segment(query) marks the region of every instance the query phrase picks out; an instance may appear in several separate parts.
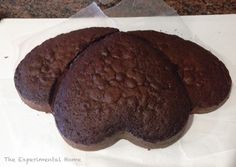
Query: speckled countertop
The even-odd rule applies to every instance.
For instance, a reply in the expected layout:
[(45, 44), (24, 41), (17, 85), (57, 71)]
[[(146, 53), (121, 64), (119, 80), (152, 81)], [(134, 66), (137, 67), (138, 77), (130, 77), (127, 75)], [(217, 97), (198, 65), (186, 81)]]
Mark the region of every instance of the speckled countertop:
[[(74, 14), (82, 8), (90, 4), (93, 0), (34, 0), (0, 0), (0, 18), (9, 17), (65, 17), (69, 17)], [(167, 4), (177, 10), (179, 15), (191, 15), (212, 14), (232, 14), (232, 13), (236, 14), (236, 0), (164, 0)], [(95, 0), (102, 9), (105, 9), (115, 5), (122, 0)], [(148, 3), (148, 0), (144, 1)]]

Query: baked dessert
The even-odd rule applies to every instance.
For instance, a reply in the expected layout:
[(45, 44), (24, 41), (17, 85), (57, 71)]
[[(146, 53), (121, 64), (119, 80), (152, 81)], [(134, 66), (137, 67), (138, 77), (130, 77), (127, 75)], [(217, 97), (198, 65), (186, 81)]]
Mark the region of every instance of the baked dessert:
[(191, 103), (186, 90), (173, 65), (163, 53), (158, 50), (153, 48), (141, 39), (132, 36), (125, 33), (118, 32), (104, 38), (98, 42), (92, 44), (77, 57), (64, 72), (58, 80), (54, 90), (52, 101), (52, 109), (55, 120), (60, 133), (67, 142), (74, 147), (84, 150), (98, 150), (107, 147), (122, 138), (127, 139), (137, 145), (147, 148), (155, 148), (167, 146), (172, 143), (180, 137), (186, 124), (192, 108)]
[(44, 42), (40, 45), (35, 48), (29, 53), (26, 56), (20, 63), (16, 69), (14, 79), (16, 88), (22, 100), (28, 105), (32, 108), (41, 111), (50, 112), (51, 110), (49, 103), (50, 99), (50, 93), (52, 92), (54, 84), (58, 76), (60, 76), (63, 71), (68, 64), (75, 58), (77, 54), (87, 48), (90, 44), (103, 38), (107, 35), (114, 33), (119, 30), (112, 28), (104, 28), (95, 27), (91, 28), (83, 29), (64, 34), (62, 34), (54, 38), (48, 40)]
[(153, 31), (136, 31), (125, 33), (113, 28), (101, 28), (95, 27), (75, 31), (55, 37), (44, 42), (35, 48), (21, 61), (16, 70), (14, 78), (17, 91), (24, 102), (34, 109), (47, 112), (52, 112), (58, 129), (63, 138), (73, 147), (89, 151), (103, 149), (113, 144), (120, 139), (126, 139), (139, 146), (150, 149), (168, 146), (177, 140), (183, 133), (189, 117), (190, 113), (202, 113), (210, 111), (223, 104), (229, 95), (231, 86), (231, 79), (228, 71), (222, 62), (211, 53), (195, 43), (180, 38), (176, 36)]
[(149, 42), (152, 46), (161, 50), (170, 59), (172, 63), (176, 64), (178, 68), (178, 72), (184, 83), (192, 102), (194, 108), (193, 113), (205, 113), (211, 111), (215, 109), (224, 103), (228, 97), (230, 92), (231, 86), (231, 79), (228, 71), (224, 64), (215, 56), (210, 52), (198, 45), (190, 41), (185, 40), (175, 35), (170, 35), (159, 32), (153, 31), (136, 31), (128, 33), (141, 38)]

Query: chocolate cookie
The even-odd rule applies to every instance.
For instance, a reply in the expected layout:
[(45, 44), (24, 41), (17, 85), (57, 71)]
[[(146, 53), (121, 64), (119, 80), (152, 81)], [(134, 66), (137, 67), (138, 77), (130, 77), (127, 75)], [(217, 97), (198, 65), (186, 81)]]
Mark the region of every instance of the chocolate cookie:
[(50, 93), (58, 76), (60, 76), (63, 71), (68, 64), (74, 59), (77, 54), (85, 49), (89, 44), (102, 38), (105, 36), (118, 31), (117, 29), (109, 28), (100, 28), (89, 28), (75, 31), (65, 34), (60, 35), (54, 38), (48, 40), (44, 42), (40, 45), (35, 48), (29, 53), (26, 56), (20, 63), (16, 69), (14, 79), (17, 90), (22, 99), (26, 104), (35, 109), (47, 112), (51, 111), (49, 104), (50, 97)]
[(203, 113), (211, 111), (221, 105), (228, 98), (231, 87), (231, 79), (228, 71), (224, 64), (215, 56), (211, 53), (200, 46), (190, 41), (184, 40), (177, 36), (173, 35), (169, 35), (162, 33), (154, 31), (135, 31), (128, 33), (137, 36), (147, 41), (154, 47), (159, 49), (166, 54), (171, 61), (172, 62), (177, 65), (179, 69), (178, 72), (184, 83), (186, 87), (194, 107), (193, 113)]
[(191, 103), (186, 90), (173, 65), (163, 53), (151, 47), (141, 39), (122, 33), (115, 33), (91, 45), (77, 57), (60, 78), (57, 83), (52, 102), (52, 108), (58, 129), (65, 140), (74, 147), (84, 150), (97, 150), (107, 147), (122, 138), (127, 139), (137, 145), (148, 148), (163, 147), (175, 141), (181, 134), (187, 121), (192, 108)]

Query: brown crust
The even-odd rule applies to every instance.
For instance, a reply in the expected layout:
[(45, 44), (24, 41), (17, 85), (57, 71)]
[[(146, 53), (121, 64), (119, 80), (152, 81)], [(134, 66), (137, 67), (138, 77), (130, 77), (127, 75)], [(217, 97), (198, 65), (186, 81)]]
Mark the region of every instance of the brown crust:
[[(156, 147), (156, 143), (160, 144), (176, 135), (185, 126), (192, 108), (190, 100), (173, 64), (159, 51), (153, 48), (138, 38), (122, 33), (115, 33), (96, 43), (91, 45), (82, 53), (77, 58), (58, 80), (52, 103), (52, 108), (58, 129), (67, 141), (71, 141), (71, 144), (86, 149), (85, 145), (97, 148), (97, 143), (102, 143), (107, 146), (112, 144), (120, 138), (126, 138), (133, 142), (148, 148)], [(105, 143), (106, 138), (113, 136), (117, 136), (117, 132), (119, 137), (114, 137)], [(123, 134), (131, 133), (135, 138)], [(138, 141), (142, 138), (143, 142)], [(149, 143), (155, 143), (153, 146)], [(100, 144), (100, 148), (104, 145)]]
[(170, 35), (159, 32), (153, 31), (134, 31), (129, 33), (147, 41), (154, 47), (160, 49), (173, 63), (177, 65), (179, 70), (178, 72), (184, 83), (193, 104), (194, 108), (193, 113), (206, 113), (214, 110), (220, 106), (226, 101), (229, 96), (232, 82), (230, 77), (229, 72), (223, 63), (215, 56), (211, 53), (200, 46), (190, 41), (185, 40), (179, 37), (174, 35)]
[[(97, 33), (95, 28), (93, 32), (85, 30), (79, 31), (82, 35), (89, 32), (89, 38), (83, 37), (78, 39), (78, 31), (60, 35), (55, 38), (46, 41), (29, 53), (16, 69), (15, 76), (15, 84), (22, 101), (32, 108), (49, 113), (53, 111), (57, 127), (64, 140), (73, 147), (87, 151), (95, 151), (109, 147), (121, 139), (125, 139), (141, 147), (149, 149), (166, 147), (178, 140), (187, 130), (189, 116), (190, 112), (195, 113), (207, 113), (223, 105), (229, 96), (232, 82), (227, 69), (224, 64), (208, 51), (193, 43), (182, 39), (176, 36), (150, 31), (141, 31), (125, 33), (120, 33), (115, 29), (101, 29), (101, 34)], [(62, 65), (58, 58), (67, 59)], [(36, 82), (34, 75), (38, 76), (40, 82)], [(55, 56), (55, 64), (49, 66)], [(189, 95), (194, 106), (193, 111)], [(41, 58), (34, 56), (39, 54)], [(77, 46), (76, 42), (82, 44)], [(174, 64), (178, 65), (177, 69)]]
[(74, 148), (79, 149), (85, 151), (97, 151), (111, 146), (121, 139), (125, 139), (134, 144), (137, 146), (139, 146), (150, 150), (151, 149), (165, 148), (174, 143), (180, 138), (182, 137), (185, 132), (186, 128), (186, 126), (182, 128), (178, 133), (171, 137), (166, 140), (159, 142), (153, 143), (145, 141), (143, 139), (135, 137), (135, 136), (128, 132), (122, 131), (124, 132), (118, 132), (114, 135), (110, 137), (106, 137), (103, 141), (95, 144), (87, 145), (80, 144), (76, 143), (71, 140), (67, 139), (62, 133), (60, 133), (63, 139), (70, 145)]
[(26, 56), (20, 63), (16, 69), (14, 79), (16, 88), (19, 94), (25, 102), (27, 104), (34, 109), (49, 112), (49, 106), (51, 91), (53, 91), (53, 87), (56, 80), (62, 73), (68, 64), (75, 58), (77, 54), (85, 49), (89, 44), (98, 40), (106, 36), (119, 30), (111, 28), (92, 27), (75, 31), (65, 34), (58, 35), (57, 37), (47, 40), (40, 45), (36, 47), (30, 52)]
[(228, 99), (230, 97), (231, 91), (229, 91), (229, 93), (225, 99), (220, 103), (217, 105), (216, 105), (209, 107), (204, 107), (206, 108), (202, 107), (197, 107), (193, 108), (193, 111), (192, 109), (191, 114), (204, 114), (209, 113), (213, 111), (214, 111), (219, 108), (223, 105), (224, 105), (224, 104)]
[(130, 133), (124, 131), (120, 132), (118, 132), (114, 135), (110, 137), (106, 137), (102, 142), (90, 145), (85, 145), (76, 143), (68, 139), (59, 131), (60, 134), (65, 141), (67, 143), (74, 148), (79, 149), (85, 151), (98, 151), (102, 149), (104, 149), (111, 146), (117, 142), (122, 139), (125, 139), (134, 144), (141, 147), (145, 148), (149, 150), (151, 149), (164, 148), (169, 146), (174, 143), (184, 135), (188, 130), (191, 126), (193, 122), (193, 115), (190, 115), (188, 120), (184, 127), (176, 134), (170, 138), (166, 140), (159, 142), (153, 143), (145, 141), (143, 139), (135, 137), (135, 136)]
[(23, 102), (31, 108), (33, 109), (47, 113), (51, 113), (51, 108), (49, 104), (37, 104), (34, 102), (24, 98), (19, 94), (20, 97)]

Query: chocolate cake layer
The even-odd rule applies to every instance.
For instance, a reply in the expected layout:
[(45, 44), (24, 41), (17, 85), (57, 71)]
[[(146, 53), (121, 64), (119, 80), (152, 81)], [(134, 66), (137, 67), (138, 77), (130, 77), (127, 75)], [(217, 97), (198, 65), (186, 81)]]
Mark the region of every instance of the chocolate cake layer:
[(62, 73), (68, 64), (74, 59), (77, 54), (82, 51), (88, 47), (90, 43), (97, 41), (105, 36), (118, 31), (117, 29), (109, 28), (105, 28), (93, 27), (79, 30), (64, 34), (59, 35), (44, 42), (40, 45), (36, 47), (30, 52), (26, 56), (20, 63), (16, 69), (14, 78), (16, 87), (19, 94), (24, 102), (34, 109), (43, 111), (50, 112), (51, 110), (49, 103), (50, 99), (50, 95), (54, 84), (57, 79)]
[[(94, 150), (103, 148), (110, 145), (126, 134), (124, 138), (141, 146), (145, 146), (151, 148), (161, 146), (182, 131), (187, 121), (192, 108), (191, 103), (186, 90), (174, 66), (163, 53), (153, 48), (140, 39), (124, 33), (115, 33), (100, 41), (89, 46), (85, 51), (81, 53), (60, 78), (57, 83), (52, 103), (52, 108), (59, 131), (69, 144), (77, 148), (88, 150)], [(105, 142), (107, 138), (110, 138)]]
[(223, 103), (228, 97), (230, 92), (231, 86), (231, 79), (228, 71), (224, 64), (215, 56), (210, 52), (202, 47), (190, 41), (185, 40), (175, 35), (170, 35), (163, 33), (155, 31), (136, 31), (128, 33), (146, 40), (150, 44), (154, 47), (161, 50), (173, 63), (177, 65), (179, 74), (183, 81), (187, 89), (192, 102), (194, 107), (193, 113), (203, 113), (211, 111), (215, 109)]

